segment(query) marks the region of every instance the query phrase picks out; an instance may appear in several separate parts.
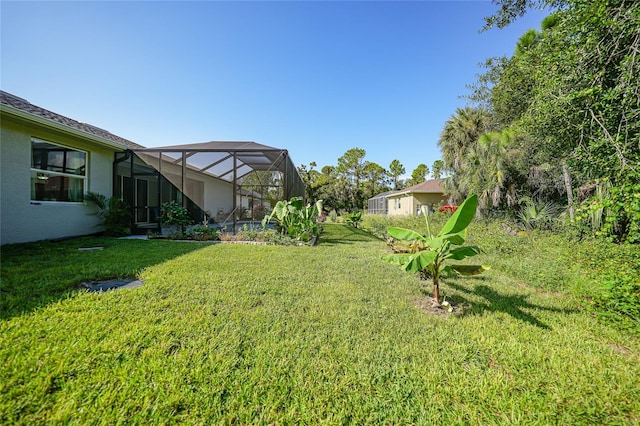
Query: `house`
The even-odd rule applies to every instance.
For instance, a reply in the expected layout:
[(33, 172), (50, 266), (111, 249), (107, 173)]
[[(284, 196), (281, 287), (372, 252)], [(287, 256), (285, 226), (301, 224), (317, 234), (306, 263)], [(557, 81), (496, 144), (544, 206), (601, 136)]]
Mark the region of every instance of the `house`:
[[(392, 191), (378, 195), (369, 200), (369, 213), (373, 213), (393, 215), (411, 215), (420, 214), (422, 208), (425, 207), (430, 211), (434, 211), (435, 207), (447, 200), (440, 179), (432, 179), (404, 189), (396, 191)], [(383, 199), (387, 201), (385, 206)]]
[(388, 191), (379, 194), (373, 197), (368, 200), (368, 208), (367, 210), (369, 214), (377, 214), (388, 215), (388, 203), (389, 205), (388, 197), (393, 194), (400, 191)]
[[(95, 233), (100, 222), (94, 214), (96, 208), (84, 200), (84, 193), (93, 192), (123, 199), (130, 209), (135, 231), (160, 230), (158, 216), (163, 202), (176, 201), (187, 207), (195, 221), (200, 221), (204, 216), (221, 211), (230, 213), (235, 224), (248, 193), (243, 184), (254, 173), (266, 173), (274, 175), (269, 181), (268, 191), (279, 195), (282, 199), (304, 195), (305, 188), (287, 151), (251, 142), (212, 142), (156, 148), (147, 148), (94, 126), (74, 120), (32, 104), (26, 100), (0, 90), (0, 244), (64, 238)], [(253, 178), (250, 199), (260, 198)]]

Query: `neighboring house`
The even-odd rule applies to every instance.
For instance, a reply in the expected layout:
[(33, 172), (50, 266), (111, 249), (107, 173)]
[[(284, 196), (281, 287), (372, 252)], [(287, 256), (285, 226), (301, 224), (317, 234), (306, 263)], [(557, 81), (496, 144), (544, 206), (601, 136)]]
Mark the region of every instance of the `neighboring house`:
[(400, 191), (388, 191), (377, 195), (373, 197), (368, 200), (368, 210), (367, 208), (369, 214), (378, 214), (387, 215), (389, 202), (388, 197)]
[(413, 215), (420, 214), (422, 208), (426, 207), (429, 212), (433, 212), (439, 204), (445, 203), (447, 199), (439, 179), (432, 179), (410, 187), (392, 193), (387, 196), (388, 204), (388, 215)]
[(252, 142), (214, 142), (158, 148), (147, 148), (101, 129), (63, 116), (34, 105), (18, 97), (0, 90), (0, 244), (4, 244), (87, 235), (99, 231), (95, 207), (84, 201), (84, 194), (88, 191), (121, 198), (129, 205), (137, 231), (159, 229), (158, 217), (162, 202), (175, 200), (187, 207), (196, 221), (201, 221), (205, 212), (238, 211), (246, 197), (240, 183), (242, 178), (255, 170), (278, 173), (283, 199), (304, 194), (304, 187), (286, 150), (274, 148)]

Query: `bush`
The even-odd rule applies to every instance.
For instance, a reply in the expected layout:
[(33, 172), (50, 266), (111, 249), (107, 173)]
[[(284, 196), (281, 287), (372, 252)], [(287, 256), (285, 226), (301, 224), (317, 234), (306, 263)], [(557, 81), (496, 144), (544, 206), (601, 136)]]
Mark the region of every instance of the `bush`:
[(130, 235), (132, 223), (131, 216), (131, 212), (127, 205), (120, 199), (116, 197), (112, 197), (108, 198), (101, 194), (89, 192), (85, 196), (85, 200), (93, 203), (98, 207), (98, 211), (94, 214), (102, 220), (99, 226), (104, 226), (105, 232), (105, 236), (117, 236)]
[(615, 185), (607, 178), (601, 180), (596, 183), (596, 191), (594, 195), (582, 203), (577, 209), (575, 218), (577, 222), (582, 224), (589, 232), (612, 241), (626, 243), (640, 243), (640, 182), (640, 173), (628, 171), (624, 178), (619, 179)]
[(187, 231), (187, 236), (192, 239), (198, 241), (214, 241), (219, 239), (220, 235), (220, 231), (215, 228), (211, 228), (207, 226), (199, 225), (193, 227)]
[(186, 227), (194, 222), (193, 221), (187, 209), (174, 201), (162, 203), (161, 215), (159, 219), (162, 224), (172, 226), (176, 226), (183, 235), (185, 234)]
[(544, 203), (540, 202), (536, 202), (530, 199), (526, 199), (524, 202), (517, 215), (520, 224), (523, 228), (528, 230), (535, 229), (544, 229), (549, 230), (553, 229), (560, 211), (560, 207), (548, 202)]

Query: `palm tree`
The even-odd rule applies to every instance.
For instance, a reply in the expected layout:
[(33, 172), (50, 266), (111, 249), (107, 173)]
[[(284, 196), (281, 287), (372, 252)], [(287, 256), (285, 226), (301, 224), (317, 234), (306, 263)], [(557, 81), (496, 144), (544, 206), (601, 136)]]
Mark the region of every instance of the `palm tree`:
[(477, 192), (481, 209), (486, 209), (490, 207), (497, 207), (505, 200), (509, 206), (515, 202), (514, 186), (509, 184), (508, 158), (510, 150), (514, 145), (515, 133), (508, 129), (498, 132), (492, 132), (483, 134), (476, 145), (470, 148), (467, 152), (464, 159), (466, 166), (460, 177), (460, 185), (466, 193)]
[(490, 130), (490, 115), (488, 111), (480, 108), (465, 107), (456, 109), (456, 114), (448, 119), (441, 133), (438, 144), (442, 152), (446, 169), (456, 172), (462, 168), (464, 155), (468, 149), (476, 143), (481, 135)]
[(466, 191), (465, 177), (461, 176), (465, 173), (465, 157), (470, 149), (474, 148), (482, 134), (490, 130), (490, 114), (486, 109), (466, 107), (457, 109), (455, 114), (448, 119), (441, 133), (438, 143), (441, 150), (444, 163), (444, 169), (453, 173), (443, 181), (444, 187), (453, 199), (464, 199), (470, 192)]

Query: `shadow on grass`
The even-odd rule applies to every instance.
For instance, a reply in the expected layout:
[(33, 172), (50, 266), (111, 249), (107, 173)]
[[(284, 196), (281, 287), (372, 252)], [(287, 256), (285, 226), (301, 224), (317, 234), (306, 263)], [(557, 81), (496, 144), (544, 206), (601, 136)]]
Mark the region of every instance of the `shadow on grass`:
[(31, 243), (6, 245), (1, 247), (0, 284), (0, 321), (30, 312), (69, 297), (78, 291), (87, 291), (80, 286), (82, 281), (98, 281), (112, 279), (135, 278), (143, 269), (208, 246), (206, 244), (165, 241), (127, 240), (99, 237), (84, 237), (60, 242), (43, 241)]
[(325, 245), (334, 245), (351, 244), (359, 242), (381, 241), (378, 238), (365, 231), (346, 224), (324, 224), (324, 231), (319, 240), (320, 244)]
[[(502, 294), (488, 286), (483, 284), (475, 285), (471, 290), (465, 286), (447, 281), (447, 286), (465, 294), (481, 297), (485, 301), (480, 303), (468, 300), (458, 294), (452, 298), (458, 303), (464, 303), (472, 308), (465, 310), (464, 315), (468, 315), (479, 314), (485, 312), (503, 312), (519, 320), (544, 329), (552, 329), (549, 325), (541, 321), (532, 314), (526, 311), (527, 309), (541, 310), (567, 314), (576, 312), (576, 310), (560, 308), (547, 307), (534, 304), (527, 300), (531, 295), (525, 294), (508, 295)], [(475, 277), (473, 278), (482, 280), (486, 277)]]

